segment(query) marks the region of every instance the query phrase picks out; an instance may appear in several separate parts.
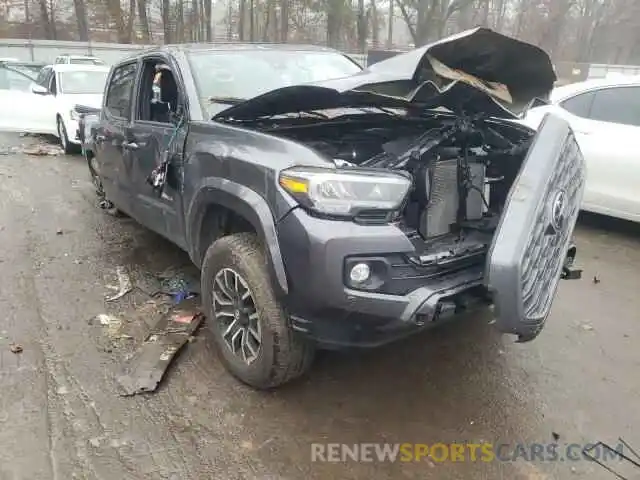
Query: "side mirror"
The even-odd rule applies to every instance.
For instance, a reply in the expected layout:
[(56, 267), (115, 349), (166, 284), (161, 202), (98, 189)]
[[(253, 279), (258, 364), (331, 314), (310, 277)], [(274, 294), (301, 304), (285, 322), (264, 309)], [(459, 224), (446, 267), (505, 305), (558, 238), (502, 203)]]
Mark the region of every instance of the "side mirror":
[(32, 87), (32, 91), (34, 94), (41, 95), (45, 95), (49, 94), (49, 90), (47, 88), (40, 85), (35, 85)]

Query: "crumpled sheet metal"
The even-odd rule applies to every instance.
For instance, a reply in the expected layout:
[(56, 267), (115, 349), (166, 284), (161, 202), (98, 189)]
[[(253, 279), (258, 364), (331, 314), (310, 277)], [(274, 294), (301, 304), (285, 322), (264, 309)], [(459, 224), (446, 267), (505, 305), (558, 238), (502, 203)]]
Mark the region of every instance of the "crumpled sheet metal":
[(120, 375), (116, 379), (120, 389), (120, 396), (130, 396), (142, 393), (155, 391), (172, 361), (183, 346), (196, 331), (204, 319), (199, 307), (197, 298), (192, 298), (184, 301), (170, 309), (168, 313), (162, 317), (152, 329), (144, 341), (130, 358), (124, 362)]

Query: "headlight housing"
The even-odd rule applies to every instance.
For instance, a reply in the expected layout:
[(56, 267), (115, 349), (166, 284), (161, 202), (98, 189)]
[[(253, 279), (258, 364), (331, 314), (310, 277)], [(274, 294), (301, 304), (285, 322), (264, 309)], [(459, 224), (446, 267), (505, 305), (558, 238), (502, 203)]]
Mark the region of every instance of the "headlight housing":
[(405, 174), (367, 170), (351, 170), (328, 169), (305, 167), (295, 167), (281, 172), (279, 179), (279, 185), (303, 206), (322, 214), (342, 216), (354, 216), (363, 211), (394, 211), (399, 209), (403, 203), (411, 185), (411, 179)]
[(70, 116), (71, 120), (75, 120), (75, 121), (79, 120), (80, 116), (80, 115), (75, 109), (71, 109), (73, 110), (70, 110)]

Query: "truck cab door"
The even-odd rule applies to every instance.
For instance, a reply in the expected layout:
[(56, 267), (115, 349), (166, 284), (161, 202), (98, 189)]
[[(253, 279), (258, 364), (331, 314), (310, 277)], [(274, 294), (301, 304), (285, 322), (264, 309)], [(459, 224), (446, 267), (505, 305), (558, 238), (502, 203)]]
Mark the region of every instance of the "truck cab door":
[(107, 89), (101, 113), (101, 120), (94, 137), (95, 167), (102, 181), (102, 185), (107, 198), (119, 209), (133, 216), (132, 199), (131, 174), (133, 162), (131, 150), (125, 147), (131, 128), (131, 116), (134, 86), (139, 69), (139, 65), (137, 61), (121, 65), (113, 70), (107, 83)]
[[(133, 216), (142, 224), (176, 244), (184, 248), (186, 245), (185, 240), (181, 190), (183, 169), (183, 152), (187, 129), (183, 111), (180, 106), (184, 97), (169, 66), (168, 59), (152, 57), (144, 59), (137, 92), (137, 107), (135, 111), (135, 117), (124, 148), (130, 151), (133, 162), (131, 169), (131, 181), (133, 193)], [(160, 188), (154, 188), (150, 180), (152, 174), (164, 165), (166, 165), (166, 177)]]

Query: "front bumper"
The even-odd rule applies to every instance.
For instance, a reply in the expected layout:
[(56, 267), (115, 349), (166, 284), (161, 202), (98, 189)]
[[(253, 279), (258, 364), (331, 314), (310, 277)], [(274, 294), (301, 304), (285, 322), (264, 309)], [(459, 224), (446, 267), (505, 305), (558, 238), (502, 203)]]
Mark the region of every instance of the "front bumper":
[[(289, 279), (290, 290), (286, 300), (287, 308), (291, 315), (293, 328), (311, 337), (322, 344), (338, 346), (377, 346), (428, 327), (473, 307), (491, 303), (483, 284), (485, 267), (483, 262), (452, 272), (438, 272), (403, 261), (416, 251), (405, 234), (393, 225), (367, 226), (312, 217), (301, 209), (294, 209), (278, 223), (278, 235), (283, 258)], [(387, 263), (384, 281), (373, 291), (349, 288), (344, 266), (353, 258), (376, 259)]]

